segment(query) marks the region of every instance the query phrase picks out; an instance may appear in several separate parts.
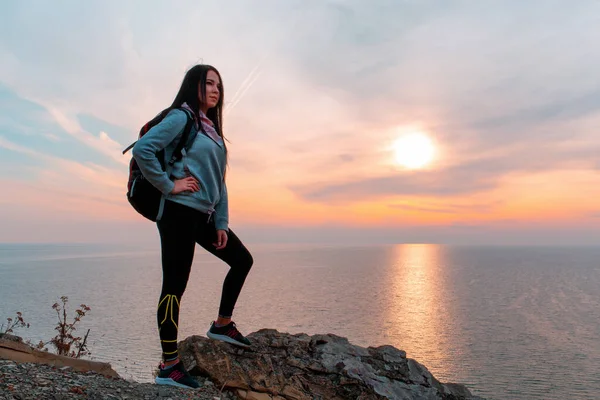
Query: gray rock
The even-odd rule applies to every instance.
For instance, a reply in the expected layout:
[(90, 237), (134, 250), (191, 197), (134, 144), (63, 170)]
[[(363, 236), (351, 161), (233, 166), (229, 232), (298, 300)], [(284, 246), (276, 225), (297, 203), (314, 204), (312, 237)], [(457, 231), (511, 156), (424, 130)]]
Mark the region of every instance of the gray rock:
[(274, 398), (286, 400), (310, 400), (314, 399), (341, 400), (347, 399), (434, 400), (467, 400), (476, 399), (465, 386), (458, 384), (442, 384), (423, 365), (412, 359), (408, 359), (405, 352), (390, 346), (364, 348), (352, 344), (345, 338), (330, 334), (309, 336), (305, 334), (292, 335), (269, 329), (264, 329), (247, 335), (253, 344), (251, 349), (242, 349), (226, 343), (214, 341), (201, 336), (192, 336), (179, 343), (179, 352), (186, 365), (192, 365), (191, 374), (206, 376), (219, 388), (224, 385), (226, 389), (239, 391), (258, 398)]

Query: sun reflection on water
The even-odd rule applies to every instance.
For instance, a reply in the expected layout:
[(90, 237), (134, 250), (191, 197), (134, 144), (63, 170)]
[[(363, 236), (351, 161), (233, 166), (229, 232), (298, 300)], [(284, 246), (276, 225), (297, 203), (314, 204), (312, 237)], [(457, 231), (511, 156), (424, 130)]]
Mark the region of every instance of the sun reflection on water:
[(389, 295), (387, 308), (389, 313), (386, 335), (391, 341), (393, 345), (406, 351), (407, 356), (427, 365), (428, 369), (440, 378), (446, 376), (452, 369), (447, 339), (449, 335), (446, 322), (453, 317), (449, 312), (447, 290), (445, 283), (443, 267), (444, 250), (443, 246), (432, 244), (405, 244), (395, 246), (392, 252), (394, 259), (390, 275), (390, 285), (392, 289)]

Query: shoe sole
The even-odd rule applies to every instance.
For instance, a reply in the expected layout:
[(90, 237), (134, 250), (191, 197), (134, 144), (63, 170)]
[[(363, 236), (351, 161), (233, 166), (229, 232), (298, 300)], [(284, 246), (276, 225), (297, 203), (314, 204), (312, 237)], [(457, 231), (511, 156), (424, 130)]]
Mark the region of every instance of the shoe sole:
[(159, 385), (175, 386), (176, 387), (195, 390), (199, 388), (196, 388), (179, 383), (170, 378), (161, 378), (157, 377), (156, 379), (155, 377), (155, 383)]
[(225, 342), (242, 347), (246, 348), (250, 348), (252, 346), (237, 341), (229, 336), (211, 333), (212, 332), (208, 331), (207, 336), (212, 339), (221, 341)]

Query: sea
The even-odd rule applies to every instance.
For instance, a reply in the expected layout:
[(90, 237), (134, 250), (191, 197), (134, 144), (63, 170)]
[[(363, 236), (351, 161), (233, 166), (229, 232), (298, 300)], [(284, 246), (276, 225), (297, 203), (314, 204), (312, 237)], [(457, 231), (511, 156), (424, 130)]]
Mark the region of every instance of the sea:
[[(244, 334), (268, 327), (282, 332), (311, 334), (334, 333), (361, 347), (391, 345), (406, 351), (408, 357), (417, 360), (442, 382), (464, 383), (473, 394), (496, 400), (523, 399), (568, 400), (600, 399), (600, 247), (546, 247), (450, 246), (434, 244), (408, 244), (369, 246), (354, 246), (298, 244), (248, 244), (255, 260), (234, 312), (234, 321)], [(53, 337), (58, 316), (51, 306), (67, 295), (69, 317), (82, 303), (91, 308), (76, 326), (81, 337), (89, 330), (88, 342), (92, 360), (109, 362), (121, 376), (140, 382), (150, 382), (161, 355), (155, 313), (161, 286), (160, 251), (155, 244), (134, 245), (82, 244), (0, 244), (0, 324), (19, 311), (31, 326), (15, 330), (18, 335), (35, 342)], [(197, 246), (192, 272), (181, 306), (179, 325), (180, 339), (192, 335), (205, 335), (211, 321), (216, 318), (223, 280), (229, 267)]]

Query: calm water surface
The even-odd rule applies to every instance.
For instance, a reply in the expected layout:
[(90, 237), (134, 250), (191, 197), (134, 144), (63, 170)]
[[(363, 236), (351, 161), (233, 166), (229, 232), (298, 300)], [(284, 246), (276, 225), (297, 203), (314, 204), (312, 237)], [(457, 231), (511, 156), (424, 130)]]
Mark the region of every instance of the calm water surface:
[[(336, 333), (361, 346), (394, 345), (427, 367), (439, 380), (465, 383), (473, 393), (491, 399), (594, 399), (600, 392), (600, 248), (450, 247), (435, 245), (408, 245), (357, 247), (298, 245), (249, 245), (256, 261), (242, 293), (234, 315), (239, 328), (246, 333), (267, 327), (290, 333)], [(91, 328), (89, 340), (94, 359), (111, 362), (120, 375), (140, 381), (150, 381), (160, 356), (155, 316), (161, 281), (160, 255), (156, 248), (90, 245), (4, 245), (0, 245), (0, 316), (2, 320), (20, 310), (32, 327), (15, 332), (35, 341), (52, 337), (56, 316), (50, 306), (62, 295), (69, 296), (71, 309), (83, 302), (93, 308), (81, 323), (80, 334)], [(193, 270), (181, 306), (180, 337), (205, 333), (216, 313), (226, 266), (198, 248)]]

